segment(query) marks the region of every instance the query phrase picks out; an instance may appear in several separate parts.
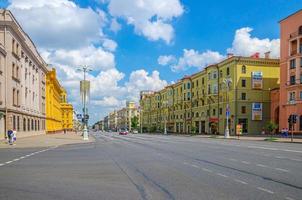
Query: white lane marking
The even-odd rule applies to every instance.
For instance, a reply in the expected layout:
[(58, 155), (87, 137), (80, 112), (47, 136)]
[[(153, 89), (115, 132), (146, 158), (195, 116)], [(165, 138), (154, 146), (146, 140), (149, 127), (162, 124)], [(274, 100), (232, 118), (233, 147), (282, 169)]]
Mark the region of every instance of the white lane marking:
[(234, 181), (239, 183), (244, 184), (246, 185), (247, 183), (243, 181), (238, 179), (234, 179)]
[(301, 162), (302, 160), (300, 159), (290, 158), (290, 160), (295, 161)]
[(228, 159), (235, 162), (239, 160), (235, 159), (231, 158), (232, 159)]
[(258, 146), (246, 146), (249, 148), (263, 149), (270, 150), (274, 150), (275, 151), (279, 149), (275, 148), (268, 147)]
[(203, 171), (210, 172), (214, 172), (211, 170), (206, 168), (202, 168)]
[(246, 161), (240, 161), (245, 164), (250, 164), (250, 162)]
[(294, 150), (287, 149), (283, 149), (283, 151), (289, 152), (302, 153), (302, 151)]
[(200, 167), (194, 164), (191, 165), (191, 166), (196, 168), (200, 168)]
[(259, 187), (256, 188), (259, 190), (264, 191), (271, 194), (274, 194), (274, 192), (265, 188)]
[(219, 173), (215, 173), (219, 176), (221, 176), (227, 178), (229, 176)]
[(287, 157), (279, 156), (275, 156), (275, 158), (282, 159), (286, 158)]
[(8, 161), (4, 163), (0, 163), (0, 167), (3, 166), (4, 166), (11, 163), (18, 161), (23, 159), (34, 155), (39, 153), (47, 151), (53, 149), (57, 148), (59, 146), (55, 146), (53, 147), (39, 151), (31, 153), (32, 154), (25, 155), (18, 158), (16, 158), (12, 160)]
[(275, 170), (286, 172), (289, 172), (289, 170), (280, 168), (275, 168)]
[(185, 165), (189, 165), (189, 163), (185, 162), (184, 163)]
[(287, 197), (284, 199), (289, 200), (294, 200), (294, 199), (290, 197)]
[(256, 165), (260, 167), (267, 168), (268, 166), (267, 165), (259, 164)]

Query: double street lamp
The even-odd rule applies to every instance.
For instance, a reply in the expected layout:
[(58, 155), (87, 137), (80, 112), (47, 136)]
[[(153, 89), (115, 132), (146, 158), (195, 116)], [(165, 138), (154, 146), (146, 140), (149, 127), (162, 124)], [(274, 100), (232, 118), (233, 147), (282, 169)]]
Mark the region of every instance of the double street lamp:
[(230, 77), (223, 79), (223, 82), (226, 86), (226, 99), (227, 103), (226, 108), (226, 124), (224, 136), (225, 138), (229, 138), (230, 137), (229, 128), (229, 122), (230, 112), (229, 101), (228, 94), (232, 83), (232, 79)]
[(82, 71), (83, 73), (83, 81), (81, 81), (81, 85), (80, 88), (82, 96), (83, 106), (83, 121), (84, 125), (83, 132), (83, 139), (85, 140), (89, 140), (88, 133), (88, 128), (87, 130), (88, 122), (88, 109), (86, 108), (87, 98), (89, 96), (90, 84), (87, 80), (86, 82), (86, 73), (87, 73), (93, 70), (89, 67), (85, 65), (86, 66), (81, 66), (79, 69), (78, 67), (78, 71)]

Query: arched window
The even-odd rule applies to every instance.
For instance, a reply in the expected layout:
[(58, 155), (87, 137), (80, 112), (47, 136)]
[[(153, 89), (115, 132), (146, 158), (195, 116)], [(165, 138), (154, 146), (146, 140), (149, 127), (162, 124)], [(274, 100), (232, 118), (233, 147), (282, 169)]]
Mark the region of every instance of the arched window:
[(196, 117), (199, 117), (199, 113), (197, 111), (196, 113)]
[(28, 119), (27, 128), (29, 132), (30, 130), (30, 119)]
[(302, 35), (302, 26), (300, 26), (298, 31), (300, 35), (301, 33)]
[(26, 120), (27, 119), (23, 118), (23, 131), (26, 131)]

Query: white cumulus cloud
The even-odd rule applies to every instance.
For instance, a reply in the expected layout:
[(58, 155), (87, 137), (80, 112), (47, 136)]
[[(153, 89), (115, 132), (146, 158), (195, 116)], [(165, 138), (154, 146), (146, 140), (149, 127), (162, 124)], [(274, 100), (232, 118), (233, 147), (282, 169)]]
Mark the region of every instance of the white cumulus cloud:
[(275, 58), (279, 58), (280, 56), (280, 40), (278, 39), (273, 39), (271, 40), (267, 38), (263, 39), (260, 39), (256, 37), (251, 37), (251, 33), (253, 29), (249, 27), (247, 27), (236, 30), (235, 36), (231, 48), (227, 49), (227, 52), (232, 53), (236, 55), (246, 56), (250, 56), (255, 53), (258, 52), (263, 56), (264, 53), (270, 51), (271, 53), (271, 57)]
[(174, 63), (176, 60), (176, 58), (172, 55), (166, 55), (162, 56), (159, 56), (157, 62), (158, 60), (158, 64), (164, 66)]
[(65, 0), (37, 0), (33, 1), (29, 0), (11, 0), (8, 9), (10, 9), (25, 30), (39, 47), (56, 49), (55, 48), (71, 49), (89, 45), (93, 42), (98, 41), (103, 35), (101, 28), (105, 25), (104, 12), (96, 12), (89, 8), (81, 8), (71, 1)]
[(201, 69), (209, 65), (216, 63), (220, 61), (225, 57), (218, 52), (216, 52), (208, 50), (204, 52), (200, 53), (197, 51), (193, 49), (187, 50), (188, 49), (184, 49), (183, 52), (183, 56), (179, 58), (177, 64), (171, 66), (171, 68), (173, 71), (177, 71), (186, 70), (191, 67), (195, 67), (199, 69)]
[(133, 25), (136, 33), (144, 36), (153, 41), (159, 40), (163, 40), (167, 43), (170, 43), (172, 41), (174, 34), (174, 29), (171, 24), (171, 20), (182, 15), (184, 11), (183, 7), (180, 0), (109, 0), (109, 10), (110, 14), (114, 17), (119, 17), (125, 19), (127, 23)]

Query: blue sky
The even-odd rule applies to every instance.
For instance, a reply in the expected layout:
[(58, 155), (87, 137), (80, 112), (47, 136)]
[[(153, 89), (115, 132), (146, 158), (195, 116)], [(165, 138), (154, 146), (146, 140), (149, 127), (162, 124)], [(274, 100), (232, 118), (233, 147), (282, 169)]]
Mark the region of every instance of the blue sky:
[[(76, 0), (72, 2), (67, 0), (55, 0), (51, 1), (43, 0), (17, 0), (5, 1), (1, 0), (0, 5), (11, 10), (25, 30), (32, 38), (44, 59), (56, 66), (59, 78), (69, 93), (69, 99), (73, 104), (76, 110), (80, 110), (81, 104), (79, 100), (78, 82), (82, 75), (75, 71), (78, 65), (87, 64), (93, 67), (94, 71), (89, 77), (92, 83), (92, 87), (90, 106), (92, 122), (100, 119), (105, 116), (108, 112), (123, 106), (126, 100), (138, 100), (139, 90), (159, 90), (167, 84), (180, 78), (186, 74), (196, 73), (208, 64), (217, 62), (224, 58), (228, 52), (239, 55), (248, 56), (257, 51), (262, 54), (267, 51), (272, 51), (272, 57), (278, 57), (279, 51), (279, 20), (302, 8), (302, 0), (254, 0), (238, 1), (240, 0), (219, 1), (169, 0)], [(162, 58), (161, 63), (158, 58)]]

